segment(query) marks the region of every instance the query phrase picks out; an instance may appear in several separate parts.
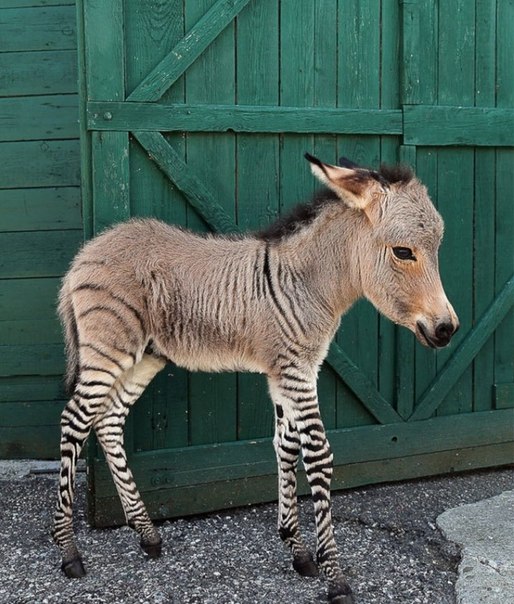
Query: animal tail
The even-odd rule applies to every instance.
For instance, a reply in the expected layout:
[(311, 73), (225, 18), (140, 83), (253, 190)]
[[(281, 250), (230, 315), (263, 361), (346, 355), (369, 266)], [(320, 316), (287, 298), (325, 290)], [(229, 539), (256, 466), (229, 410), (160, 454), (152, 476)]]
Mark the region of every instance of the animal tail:
[(59, 295), (58, 313), (64, 329), (67, 369), (66, 367), (65, 384), (67, 394), (71, 397), (75, 390), (77, 384), (79, 372), (79, 343), (77, 326), (72, 301), (66, 282), (64, 282)]

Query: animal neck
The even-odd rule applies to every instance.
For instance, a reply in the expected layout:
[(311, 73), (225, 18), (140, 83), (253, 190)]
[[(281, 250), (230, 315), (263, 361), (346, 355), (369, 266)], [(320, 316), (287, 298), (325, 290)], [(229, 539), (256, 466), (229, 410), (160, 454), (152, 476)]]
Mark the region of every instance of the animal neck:
[(292, 266), (300, 270), (302, 280), (308, 290), (314, 293), (331, 313), (334, 319), (339, 319), (363, 293), (362, 282), (360, 274), (359, 247), (359, 239), (363, 234), (362, 229), (368, 229), (365, 219), (360, 213), (338, 205), (326, 208), (309, 226), (284, 239), (277, 244), (280, 248), (281, 256), (290, 260)]

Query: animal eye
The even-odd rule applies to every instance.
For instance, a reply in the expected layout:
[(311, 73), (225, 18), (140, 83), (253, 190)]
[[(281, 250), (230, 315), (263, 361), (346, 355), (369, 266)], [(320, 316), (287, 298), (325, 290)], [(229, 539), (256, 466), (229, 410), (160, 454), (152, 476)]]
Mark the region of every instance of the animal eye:
[(413, 253), (411, 249), (406, 247), (393, 247), (393, 252), (396, 257), (401, 260), (416, 260), (416, 258)]

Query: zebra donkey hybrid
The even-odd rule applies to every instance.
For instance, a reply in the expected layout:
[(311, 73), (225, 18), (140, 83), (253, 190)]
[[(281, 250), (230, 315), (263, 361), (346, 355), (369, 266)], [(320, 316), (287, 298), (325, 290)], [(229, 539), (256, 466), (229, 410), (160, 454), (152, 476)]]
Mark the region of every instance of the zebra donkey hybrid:
[[(266, 374), (276, 419), (274, 440), (279, 478), (278, 532), (292, 552), (294, 569), (303, 576), (315, 576), (320, 568), (328, 582), (328, 596), (331, 604), (347, 604), (355, 600), (339, 565), (330, 508), (332, 455), (320, 415), (317, 394), (317, 373), (343, 315), (359, 297), (364, 297), (391, 320), (412, 330), (422, 344), (435, 348), (446, 346), (458, 327), (458, 319), (442, 288), (437, 255), (444, 226), (424, 187), (407, 167), (381, 167), (379, 171), (364, 169), (345, 159), (340, 166), (328, 165), (306, 153), (314, 175), (326, 186), (312, 200), (261, 232), (238, 236), (199, 235), (152, 219), (135, 219), (119, 224), (87, 243), (76, 257), (63, 281), (58, 308), (64, 326), (68, 357), (68, 384), (73, 395), (62, 413), (61, 464), (54, 537), (63, 555), (62, 569), (68, 577), (82, 577), (86, 573), (74, 541), (72, 510), (76, 461), (92, 427), (105, 453), (127, 520), (140, 536), (141, 546), (149, 557), (159, 557), (162, 542), (148, 515), (128, 466), (123, 443), (123, 427), (128, 411), (167, 360), (193, 371), (248, 371)], [(317, 531), (317, 563), (304, 544), (298, 525), (296, 470), (300, 451), (312, 493)]]

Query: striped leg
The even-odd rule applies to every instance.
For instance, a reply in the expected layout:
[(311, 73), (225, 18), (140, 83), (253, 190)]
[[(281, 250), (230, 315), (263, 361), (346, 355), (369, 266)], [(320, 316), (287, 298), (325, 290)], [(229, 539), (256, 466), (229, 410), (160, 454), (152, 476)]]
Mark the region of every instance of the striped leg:
[(331, 604), (350, 604), (354, 602), (350, 588), (343, 575), (338, 559), (338, 553), (333, 531), (333, 524), (331, 512), (330, 487), (333, 470), (333, 456), (325, 432), (318, 409), (301, 413), (298, 420), (303, 457), (303, 461), (311, 491), (314, 504), (317, 538), (317, 561), (320, 568), (328, 580), (328, 596)]
[(55, 541), (60, 548), (62, 556), (62, 569), (68, 577), (84, 577), (85, 571), (74, 538), (72, 513), (75, 483), (76, 464), (83, 446), (90, 432), (94, 418), (101, 408), (115, 380), (115, 375), (110, 373), (101, 373), (102, 380), (98, 379), (98, 371), (95, 379), (88, 379), (85, 371), (79, 381), (73, 396), (64, 409), (61, 418), (61, 442), (60, 446), (61, 462), (57, 508), (55, 514), (53, 536)]
[(132, 474), (127, 464), (127, 459), (124, 447), (123, 428), (130, 408), (140, 396), (153, 377), (164, 367), (164, 361), (144, 354), (141, 361), (121, 376), (117, 381), (109, 396), (112, 403), (106, 411), (94, 421), (94, 426), (96, 434), (105, 454), (115, 485), (123, 507), (127, 522), (140, 535), (142, 548), (152, 558), (159, 557), (161, 549), (161, 539), (149, 517), (136, 485)]
[[(320, 568), (327, 578), (329, 586), (329, 599), (332, 604), (351, 604), (353, 600), (350, 589), (339, 566), (337, 549), (334, 538), (330, 505), (330, 485), (332, 474), (332, 455), (319, 412), (316, 387), (316, 379), (308, 371), (302, 372), (296, 364), (290, 363), (287, 369), (283, 370), (278, 380), (270, 380), (270, 392), (276, 408), (277, 426), (275, 437), (275, 444), (279, 466), (279, 531), (292, 550), (297, 570), (301, 571), (297, 566), (307, 565), (310, 570), (315, 566), (310, 554), (303, 544), (299, 531), (298, 524), (296, 498), (296, 480), (295, 471), (300, 447), (303, 455), (303, 461), (313, 498), (316, 523), (317, 541), (317, 561)], [(300, 574), (314, 574), (312, 571)]]
[(296, 473), (300, 449), (300, 440), (298, 432), (292, 423), (283, 419), (283, 407), (276, 405), (276, 427), (274, 443), (277, 458), (279, 483), (278, 488), (279, 498), (278, 521), (278, 531), (281, 538), (290, 548), (293, 555), (293, 567), (300, 574), (304, 576), (315, 576), (319, 573), (311, 554), (304, 544), (299, 528), (297, 502), (297, 484)]

